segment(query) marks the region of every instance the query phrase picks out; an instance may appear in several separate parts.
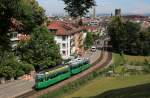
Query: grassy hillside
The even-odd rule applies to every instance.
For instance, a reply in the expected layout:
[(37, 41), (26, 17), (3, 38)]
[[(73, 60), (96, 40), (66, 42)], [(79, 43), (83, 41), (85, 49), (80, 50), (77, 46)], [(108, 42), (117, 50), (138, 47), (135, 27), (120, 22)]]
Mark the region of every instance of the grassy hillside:
[[(150, 84), (147, 83), (150, 83), (150, 74), (148, 75), (140, 74), (142, 75), (134, 75), (128, 76), (108, 77), (102, 77), (100, 76), (91, 81), (88, 84), (81, 87), (80, 88), (79, 90), (69, 95), (64, 96), (63, 98), (85, 98), (89, 97), (98, 98), (132, 98), (150, 98), (150, 93), (149, 95), (147, 91), (148, 90), (150, 91)], [(123, 66), (122, 65), (126, 63), (137, 62), (144, 62), (146, 58), (149, 62), (150, 61), (150, 57), (139, 56), (135, 56), (123, 55), (122, 56), (119, 54), (113, 53), (113, 64), (111, 64), (116, 66), (115, 69), (116, 72), (120, 72), (123, 70), (121, 70)], [(144, 96), (140, 97), (142, 94), (146, 95), (147, 93), (149, 97)], [(134, 94), (140, 96), (138, 97), (136, 96), (134, 97)], [(139, 93), (140, 91), (138, 90), (143, 89), (141, 92), (141, 93)], [(137, 88), (137, 85), (144, 85), (142, 86), (138, 86)], [(113, 97), (108, 97), (111, 95), (113, 95)], [(127, 95), (131, 94), (131, 97)], [(133, 92), (133, 96), (131, 93), (131, 92)], [(148, 88), (147, 87), (148, 85)], [(143, 88), (140, 88), (141, 87)], [(125, 89), (122, 89), (123, 88)], [(119, 95), (121, 96), (118, 96)]]
[(146, 84), (140, 85), (124, 88), (118, 89), (108, 91), (98, 95), (91, 97), (88, 98), (150, 98), (150, 92), (149, 94), (150, 87), (150, 83)]
[(125, 55), (121, 56), (120, 54), (114, 53), (113, 54), (113, 58), (114, 64), (121, 64), (125, 62), (123, 61), (127, 61), (127, 63), (136, 62), (144, 62), (146, 60), (150, 62), (150, 56), (137, 56)]
[[(99, 77), (93, 80), (88, 84), (80, 88), (80, 89), (73, 93), (69, 95), (67, 95), (64, 97), (62, 98), (83, 98), (81, 97), (85, 98), (87, 97), (96, 96), (93, 98), (100, 98), (101, 94), (107, 91), (117, 89), (123, 88), (130, 87), (134, 86), (139, 85), (150, 83), (150, 74), (148, 75), (138, 75), (126, 77), (121, 77), (123, 76), (119, 77)], [(129, 98), (127, 97), (109, 97), (112, 98)], [(150, 91), (150, 88), (146, 89), (146, 90)], [(105, 98), (107, 97), (103, 97), (101, 98)], [(139, 98), (141, 97), (137, 97), (135, 98)], [(144, 97), (144, 98), (148, 98), (148, 97)], [(130, 89), (129, 92), (127, 93), (130, 93)], [(134, 91), (136, 91), (135, 89)], [(150, 98), (150, 95), (149, 97), (149, 98)]]
[(146, 60), (150, 62), (150, 56), (133, 56), (128, 55), (124, 56), (126, 57), (128, 62), (144, 62)]

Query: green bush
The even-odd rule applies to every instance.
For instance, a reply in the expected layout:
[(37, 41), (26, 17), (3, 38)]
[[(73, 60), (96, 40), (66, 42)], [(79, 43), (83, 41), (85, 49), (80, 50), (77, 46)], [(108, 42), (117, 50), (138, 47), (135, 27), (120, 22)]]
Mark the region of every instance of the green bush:
[(34, 70), (34, 67), (30, 64), (25, 63), (21, 65), (21, 66), (22, 71), (26, 72), (24, 73), (27, 74)]
[(25, 74), (26, 73), (22, 70), (20, 69), (16, 71), (16, 78), (21, 76)]
[(12, 67), (8, 66), (2, 66), (0, 74), (1, 77), (10, 78), (15, 76), (15, 72)]

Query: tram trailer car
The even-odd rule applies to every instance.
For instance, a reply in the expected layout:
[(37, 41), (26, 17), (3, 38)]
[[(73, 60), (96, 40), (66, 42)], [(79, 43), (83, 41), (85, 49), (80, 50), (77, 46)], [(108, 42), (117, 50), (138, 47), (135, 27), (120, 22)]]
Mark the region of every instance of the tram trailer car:
[(51, 69), (50, 71), (46, 72), (38, 73), (36, 76), (35, 89), (37, 89), (37, 90), (45, 88), (55, 84), (66, 79), (71, 77), (72, 76), (81, 72), (89, 68), (90, 66), (91, 68), (91, 65), (89, 61), (89, 59), (78, 58), (76, 59), (69, 62), (67, 62), (69, 63), (65, 65), (57, 68)]

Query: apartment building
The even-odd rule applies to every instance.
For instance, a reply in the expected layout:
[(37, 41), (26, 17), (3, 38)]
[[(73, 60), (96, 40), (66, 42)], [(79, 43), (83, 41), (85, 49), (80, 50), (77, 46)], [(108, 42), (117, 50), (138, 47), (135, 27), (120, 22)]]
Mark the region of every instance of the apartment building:
[(62, 21), (55, 21), (53, 22), (48, 25), (48, 30), (49, 28), (50, 33), (53, 33), (55, 38), (56, 43), (60, 46), (60, 54), (61, 54), (63, 59), (68, 59), (72, 56), (70, 55), (77, 54), (82, 54), (84, 50), (83, 42), (84, 40), (84, 35), (83, 37), (84, 33), (84, 28), (80, 27), (77, 28), (77, 27), (70, 23), (69, 23)]

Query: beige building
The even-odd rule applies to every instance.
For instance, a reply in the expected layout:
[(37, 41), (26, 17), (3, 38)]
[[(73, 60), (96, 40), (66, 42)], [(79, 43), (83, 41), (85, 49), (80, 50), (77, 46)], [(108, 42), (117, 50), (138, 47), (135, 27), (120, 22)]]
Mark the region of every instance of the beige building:
[(84, 33), (84, 28), (80, 27), (78, 28), (72, 24), (71, 23), (67, 23), (62, 21), (55, 21), (51, 23), (48, 26), (49, 31), (54, 34), (55, 40), (60, 47), (60, 54), (61, 54), (63, 59), (69, 59), (72, 55), (76, 54), (81, 55), (84, 53), (84, 48), (83, 44), (84, 40), (84, 35), (83, 37)]

